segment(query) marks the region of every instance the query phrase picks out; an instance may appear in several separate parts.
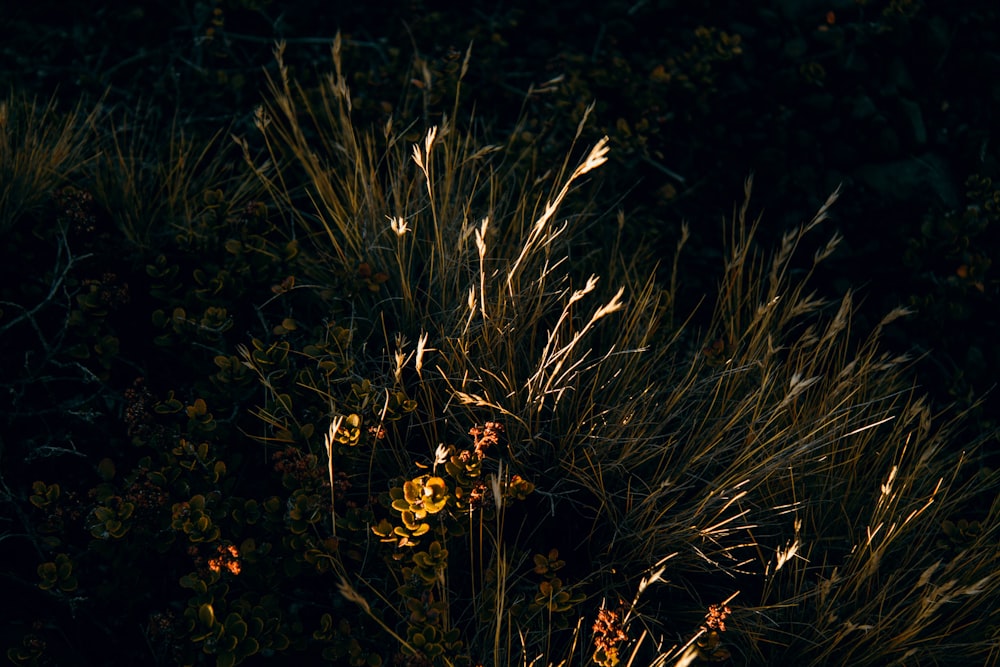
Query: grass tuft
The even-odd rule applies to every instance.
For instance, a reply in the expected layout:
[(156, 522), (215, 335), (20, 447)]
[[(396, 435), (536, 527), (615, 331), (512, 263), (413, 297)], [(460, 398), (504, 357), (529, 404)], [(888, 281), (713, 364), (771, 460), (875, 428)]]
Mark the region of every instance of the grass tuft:
[[(869, 333), (852, 331), (853, 292), (832, 303), (809, 287), (815, 271), (839, 246), (837, 233), (807, 252), (840, 194), (835, 190), (808, 222), (787, 232), (773, 253), (758, 248), (747, 179), (744, 199), (727, 228), (728, 244), (710, 326), (698, 333), (672, 307), (680, 282), (675, 269), (668, 289), (657, 285), (650, 265), (608, 254), (605, 277), (579, 271), (589, 206), (575, 199), (589, 173), (605, 164), (610, 146), (604, 137), (577, 159), (541, 173), (531, 160), (480, 140), (474, 126), (445, 117), (421, 133), (387, 123), (381, 135), (354, 127), (338, 39), (333, 48), (334, 72), (319, 91), (305, 91), (290, 79), (278, 46), (279, 74), (257, 119), (267, 159), (254, 160), (244, 139), (245, 156), (285, 217), (337, 265), (371, 264), (389, 272), (390, 296), (354, 315), (371, 340), (419, 341), (415, 350), (398, 342), (388, 381), (417, 397), (419, 417), (395, 456), (411, 463), (457, 437), (457, 425), (502, 420), (507, 426), (505, 461), (492, 475), (498, 516), (473, 552), (482, 559), (448, 573), (450, 594), (492, 586), (486, 610), (463, 621), (472, 653), (493, 664), (568, 664), (579, 648), (583, 617), (561, 639), (514, 614), (526, 555), (557, 543), (577, 567), (574, 587), (594, 610), (633, 587), (642, 593), (599, 627), (606, 638), (620, 622), (632, 659), (679, 665), (728, 658), (747, 664), (901, 664), (988, 659), (998, 642), (980, 605), (997, 592), (996, 501), (984, 513), (985, 530), (959, 552), (942, 551), (940, 525), (974, 509), (997, 486), (996, 474), (977, 470), (972, 458), (947, 440), (956, 419), (930, 414), (917, 390), (902, 382), (909, 359), (880, 352), (881, 330), (908, 312), (894, 309)], [(516, 514), (501, 502), (501, 482), (514, 473), (534, 482), (532, 513)], [(621, 648), (606, 639), (594, 661), (614, 665)]]
[(1, 231), (6, 232), (21, 216), (34, 210), (47, 201), (52, 191), (66, 183), (71, 173), (92, 157), (87, 151), (88, 144), (84, 141), (87, 125), (99, 114), (97, 109), (87, 114), (79, 106), (64, 115), (58, 111), (54, 99), (43, 105), (26, 97), (13, 95), (0, 101), (0, 211)]

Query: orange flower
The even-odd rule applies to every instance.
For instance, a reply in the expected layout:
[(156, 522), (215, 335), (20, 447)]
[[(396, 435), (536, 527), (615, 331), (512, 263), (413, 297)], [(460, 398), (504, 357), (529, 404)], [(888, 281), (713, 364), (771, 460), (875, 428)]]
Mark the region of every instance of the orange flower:
[(598, 610), (598, 615), (593, 626), (594, 637), (593, 641), (595, 650), (593, 660), (603, 667), (612, 667), (618, 664), (619, 660), (618, 652), (620, 643), (629, 639), (622, 625), (622, 621), (618, 612), (604, 608)]
[(241, 568), (238, 549), (233, 545), (224, 546), (220, 545), (218, 548), (218, 556), (208, 560), (208, 567), (214, 572), (219, 572), (223, 569), (225, 569), (234, 575), (240, 574)]

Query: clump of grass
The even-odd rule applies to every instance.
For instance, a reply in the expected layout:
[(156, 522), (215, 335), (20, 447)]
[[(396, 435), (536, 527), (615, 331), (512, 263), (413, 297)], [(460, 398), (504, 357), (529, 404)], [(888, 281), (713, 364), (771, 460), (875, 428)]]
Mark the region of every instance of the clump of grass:
[[(750, 184), (729, 228), (728, 249), (710, 327), (695, 333), (672, 308), (680, 281), (658, 286), (652, 265), (608, 254), (603, 277), (579, 271), (582, 219), (592, 212), (571, 195), (607, 157), (607, 140), (541, 174), (528, 152), (508, 159), (501, 145), (485, 144), (453, 116), (416, 134), (389, 121), (378, 133), (354, 127), (338, 37), (333, 48), (334, 71), (317, 92), (297, 87), (281, 61), (266, 104), (256, 114), (266, 159), (256, 160), (248, 140), (240, 139), (246, 158), (289, 225), (328, 258), (331, 275), (364, 262), (389, 274), (388, 296), (369, 307), (357, 302), (352, 321), (366, 350), (365, 369), (418, 398), (417, 422), (389, 444), (401, 470), (383, 472), (408, 478), (420, 461), (438, 461), (437, 444), (455, 440), (465, 425), (501, 419), (507, 428), (503, 465), (534, 483), (539, 501), (521, 515), (497, 500), (496, 521), (463, 538), (478, 557), (466, 568), (451, 561), (444, 591), (473, 658), (495, 664), (560, 664), (583, 659), (581, 631), (595, 620), (593, 662), (614, 665), (623, 655), (661, 665), (733, 659), (750, 664), (898, 664), (995, 660), (999, 640), (985, 605), (998, 592), (997, 503), (978, 507), (983, 528), (958, 547), (942, 546), (941, 524), (967, 515), (997, 487), (996, 474), (976, 470), (968, 454), (977, 444), (949, 442), (949, 421), (931, 414), (916, 390), (902, 382), (908, 359), (879, 352), (881, 330), (907, 311), (895, 309), (866, 337), (851, 331), (853, 293), (832, 304), (809, 289), (811, 274), (838, 246), (836, 234), (801, 265), (802, 250), (839, 195), (831, 195), (811, 221), (788, 232), (770, 257), (755, 247), (756, 222), (749, 218)], [(571, 564), (576, 631), (522, 613), (526, 561), (555, 545)], [(346, 581), (343, 588), (371, 614), (366, 600)], [(606, 605), (642, 592), (613, 615)], [(492, 471), (495, 485), (506, 474), (501, 466)]]
[(9, 230), (22, 215), (52, 202), (53, 193), (67, 184), (86, 189), (97, 205), (108, 211), (113, 223), (131, 245), (144, 249), (155, 246), (157, 233), (190, 233), (204, 207), (204, 193), (218, 189), (226, 189), (226, 198), (246, 203), (259, 188), (253, 180), (241, 177), (218, 140), (223, 131), (205, 141), (185, 136), (177, 119), (165, 129), (158, 126), (158, 119), (140, 109), (132, 112), (110, 112), (98, 103), (85, 112), (82, 105), (62, 114), (53, 100), (43, 105), (20, 95), (0, 100), (0, 229)]
[(8, 232), (22, 215), (47, 202), (53, 190), (64, 184), (72, 171), (79, 168), (90, 156), (87, 151), (90, 145), (84, 140), (87, 126), (98, 114), (97, 108), (87, 114), (79, 107), (61, 115), (53, 99), (44, 105), (22, 96), (11, 96), (0, 101), (0, 231)]
[[(192, 238), (207, 235), (200, 226), (208, 222), (201, 219), (206, 209), (217, 208), (222, 201), (233, 202), (230, 209), (253, 199), (259, 188), (254, 181), (240, 174), (237, 156), (227, 154), (227, 147), (220, 140), (226, 133), (221, 130), (207, 140), (186, 136), (176, 116), (167, 128), (160, 128), (156, 116), (146, 117), (140, 109), (132, 113), (103, 114), (90, 124), (91, 142), (97, 149), (94, 158), (87, 168), (85, 185), (91, 190), (95, 198), (109, 213), (115, 226), (129, 243), (143, 250), (156, 247), (163, 234), (178, 234)], [(232, 214), (233, 210), (223, 210), (220, 217)]]
[[(836, 235), (799, 268), (793, 264), (808, 234), (820, 225), (838, 196), (834, 193), (810, 222), (788, 232), (770, 259), (752, 246), (756, 223), (748, 219), (750, 182), (744, 203), (735, 217), (713, 323), (698, 356), (661, 406), (670, 434), (659, 450), (654, 474), (644, 477), (646, 491), (607, 519), (637, 527), (630, 537), (651, 552), (677, 552), (671, 569), (689, 576), (673, 580), (694, 593), (691, 601), (713, 602), (736, 592), (729, 629), (735, 629), (741, 661), (768, 664), (889, 664), (961, 658), (978, 662), (997, 648), (979, 605), (996, 589), (997, 553), (989, 546), (996, 538), (996, 477), (968, 458), (978, 443), (952, 443), (948, 437), (955, 419), (932, 415), (918, 392), (903, 381), (907, 357), (891, 357), (878, 349), (882, 329), (907, 312), (899, 308), (887, 314), (872, 333), (855, 343), (850, 330), (853, 294), (830, 305), (808, 288), (812, 272), (838, 245)], [(991, 527), (956, 551), (942, 548), (942, 523), (973, 513)], [(947, 610), (933, 602), (941, 589), (959, 603)]]

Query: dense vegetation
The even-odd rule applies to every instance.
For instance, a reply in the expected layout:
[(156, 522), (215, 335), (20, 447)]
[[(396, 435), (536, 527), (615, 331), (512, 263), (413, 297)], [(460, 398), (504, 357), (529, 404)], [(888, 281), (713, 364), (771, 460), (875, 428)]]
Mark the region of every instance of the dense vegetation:
[(526, 10), (477, 4), (463, 16), (418, 1), (383, 9), (239, 1), (149, 3), (125, 9), (24, 3), (0, 19), (0, 229), (0, 384), (9, 398), (0, 433), (0, 551), (7, 590), (0, 640), (13, 664), (251, 664), (260, 659), (361, 665), (994, 664), (1000, 655), (997, 398), (987, 393), (998, 374), (1000, 177), (991, 107), (1000, 102), (1000, 25), (991, 3), (851, 2), (610, 2), (588, 11), (557, 3)]

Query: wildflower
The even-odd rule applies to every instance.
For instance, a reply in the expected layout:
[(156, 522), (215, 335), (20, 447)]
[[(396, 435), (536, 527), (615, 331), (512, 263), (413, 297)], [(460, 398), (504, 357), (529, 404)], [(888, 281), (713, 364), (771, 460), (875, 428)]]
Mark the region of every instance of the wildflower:
[(731, 609), (725, 604), (718, 605), (714, 604), (709, 606), (705, 624), (706, 629), (714, 630), (720, 632), (724, 632), (726, 628), (724, 622), (727, 616), (731, 614)]
[(210, 570), (217, 573), (225, 569), (233, 575), (238, 575), (241, 571), (241, 565), (239, 559), (239, 550), (233, 545), (224, 546), (219, 544), (217, 556), (208, 560), (208, 566)]
[(603, 667), (612, 667), (618, 664), (618, 645), (628, 638), (622, 624), (621, 618), (618, 612), (610, 609), (603, 608), (598, 611), (598, 615), (593, 627), (595, 652), (593, 657), (594, 661)]
[(477, 425), (470, 429), (469, 434), (473, 437), (475, 453), (477, 457), (481, 460), (485, 457), (485, 453), (488, 448), (498, 444), (500, 436), (504, 430), (503, 425), (497, 422), (487, 422), (481, 427)]

